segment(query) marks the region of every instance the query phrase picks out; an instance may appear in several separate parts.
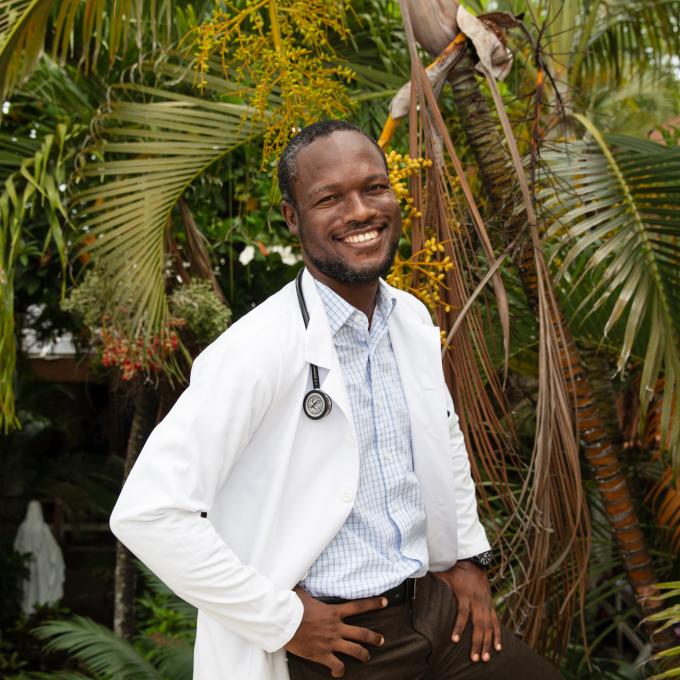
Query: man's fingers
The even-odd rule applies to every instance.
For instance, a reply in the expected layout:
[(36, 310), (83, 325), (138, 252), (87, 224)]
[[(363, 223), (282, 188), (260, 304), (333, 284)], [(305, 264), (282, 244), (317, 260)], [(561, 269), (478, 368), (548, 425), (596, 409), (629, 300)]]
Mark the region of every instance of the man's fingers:
[(365, 662), (370, 661), (370, 652), (363, 646), (347, 640), (340, 640), (335, 646), (334, 652), (339, 652), (352, 657), (360, 661)]
[(479, 661), (481, 657), (482, 645), (484, 639), (485, 629), (484, 621), (476, 620), (473, 615), (472, 626), (472, 633), (471, 656), (472, 661), (475, 662)]
[(336, 607), (342, 619), (343, 618), (384, 608), (387, 604), (387, 599), (383, 597), (373, 597), (371, 598), (364, 598), (337, 605), (329, 605)]
[(458, 611), (452, 634), (452, 638), (453, 642), (459, 642), (461, 638), (464, 629), (469, 617), (469, 603), (465, 602), (466, 603), (458, 602)]
[(322, 664), (326, 666), (330, 669), (331, 673), (331, 677), (335, 678), (339, 678), (344, 676), (345, 671), (345, 667), (343, 663), (333, 654), (329, 654), (320, 660)]
[(341, 632), (341, 636), (345, 639), (361, 642), (375, 646), (380, 646), (384, 643), (384, 639), (382, 635), (366, 628), (344, 624), (342, 625)]
[(496, 613), (495, 610), (492, 610), (492, 620), (494, 643), (494, 649), (498, 652), (502, 650), (502, 637), (501, 626)]
[(490, 620), (490, 616), (487, 614), (484, 618), (483, 633), (483, 637), (481, 649), (481, 657), (482, 661), (487, 662), (491, 659), (491, 648), (493, 637), (493, 628)]

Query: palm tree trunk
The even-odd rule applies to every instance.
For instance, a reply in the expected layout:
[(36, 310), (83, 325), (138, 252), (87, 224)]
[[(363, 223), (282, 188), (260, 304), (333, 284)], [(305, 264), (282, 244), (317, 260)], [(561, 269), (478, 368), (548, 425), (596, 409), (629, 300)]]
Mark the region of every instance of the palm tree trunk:
[[(135, 616), (134, 601), (136, 596), (137, 574), (132, 554), (117, 540), (116, 551), (114, 597), (114, 614), (113, 627), (116, 634), (125, 639), (129, 640), (135, 635)], [(156, 421), (158, 397), (155, 391), (138, 385), (134, 400), (134, 410), (133, 419), (127, 445), (124, 469), (124, 482), (127, 477)]]
[[(575, 386), (573, 397), (582, 448), (599, 490), (630, 583), (638, 603), (646, 615), (660, 608), (658, 600), (646, 599), (657, 593), (654, 585), (657, 580), (625, 475), (619, 459), (619, 448), (595, 400), (593, 391), (575, 343), (562, 314), (552, 322), (562, 328), (563, 345), (560, 349), (561, 367), (567, 381)], [(526, 213), (513, 210), (521, 199), (503, 138), (477, 83), (471, 57), (468, 51), (448, 79), (454, 91), (460, 121), (476, 160), (489, 201), (489, 212), (497, 216), (491, 223), (503, 223), (505, 240), (509, 243), (526, 224)], [(527, 239), (519, 254), (519, 272), (529, 304), (535, 309), (537, 298), (537, 280), (531, 242)]]

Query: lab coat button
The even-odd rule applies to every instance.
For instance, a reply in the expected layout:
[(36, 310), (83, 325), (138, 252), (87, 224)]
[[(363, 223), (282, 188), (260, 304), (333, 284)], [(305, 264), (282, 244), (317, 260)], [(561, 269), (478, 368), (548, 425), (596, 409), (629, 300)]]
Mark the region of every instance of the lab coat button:
[(343, 502), (348, 502), (352, 501), (353, 497), (353, 493), (349, 491), (346, 491), (341, 494), (341, 498)]

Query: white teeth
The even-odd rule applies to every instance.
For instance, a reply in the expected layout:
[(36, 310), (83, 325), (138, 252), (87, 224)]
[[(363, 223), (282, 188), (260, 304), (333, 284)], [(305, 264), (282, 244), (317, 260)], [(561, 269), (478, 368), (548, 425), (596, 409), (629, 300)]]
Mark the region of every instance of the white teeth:
[(350, 243), (359, 243), (377, 238), (379, 233), (376, 229), (372, 231), (366, 232), (354, 235), (349, 236), (343, 239), (342, 238), (343, 242)]

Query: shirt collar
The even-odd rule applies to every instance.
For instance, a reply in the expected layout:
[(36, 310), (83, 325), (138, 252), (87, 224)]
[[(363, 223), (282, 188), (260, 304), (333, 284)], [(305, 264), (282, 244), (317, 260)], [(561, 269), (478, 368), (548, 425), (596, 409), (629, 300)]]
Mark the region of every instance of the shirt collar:
[[(315, 283), (323, 303), (328, 319), (330, 330), (333, 337), (355, 314), (365, 318), (364, 314), (349, 303), (329, 287), (315, 279)], [(384, 280), (380, 279), (379, 284), (374, 320), (376, 316), (381, 316), (386, 323), (396, 304), (397, 300), (393, 290)]]

